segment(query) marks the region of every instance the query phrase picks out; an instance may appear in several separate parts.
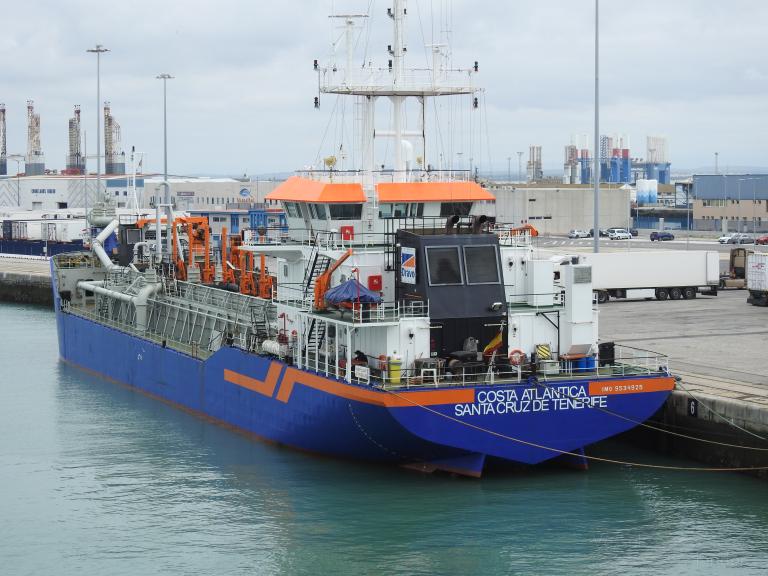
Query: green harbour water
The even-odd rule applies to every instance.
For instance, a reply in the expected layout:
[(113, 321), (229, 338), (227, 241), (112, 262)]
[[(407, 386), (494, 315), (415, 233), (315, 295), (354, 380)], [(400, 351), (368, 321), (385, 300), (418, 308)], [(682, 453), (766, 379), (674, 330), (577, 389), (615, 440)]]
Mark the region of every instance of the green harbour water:
[[(0, 574), (89, 575), (358, 574), (631, 574), (768, 574), (768, 483), (744, 475), (640, 469), (597, 463), (587, 473), (560, 469), (492, 473), (480, 480), (422, 475), (414, 472), (316, 457), (261, 443), (59, 362), (54, 312), (43, 308), (0, 303)], [(620, 443), (607, 443), (600, 452), (620, 459), (675, 465), (694, 465)]]

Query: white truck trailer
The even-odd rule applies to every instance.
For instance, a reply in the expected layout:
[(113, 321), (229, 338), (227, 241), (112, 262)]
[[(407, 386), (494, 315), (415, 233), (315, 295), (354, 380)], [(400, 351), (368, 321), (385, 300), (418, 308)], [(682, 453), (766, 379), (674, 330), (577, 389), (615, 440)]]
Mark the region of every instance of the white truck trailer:
[(756, 252), (748, 255), (746, 275), (747, 277), (747, 288), (749, 292), (748, 303), (758, 306), (768, 306), (768, 253)]
[(605, 303), (611, 298), (654, 298), (658, 300), (695, 298), (697, 294), (716, 295), (720, 280), (720, 261), (718, 251), (687, 251), (656, 250), (646, 251), (578, 254), (579, 262), (592, 265), (592, 279), (593, 289), (599, 303)]

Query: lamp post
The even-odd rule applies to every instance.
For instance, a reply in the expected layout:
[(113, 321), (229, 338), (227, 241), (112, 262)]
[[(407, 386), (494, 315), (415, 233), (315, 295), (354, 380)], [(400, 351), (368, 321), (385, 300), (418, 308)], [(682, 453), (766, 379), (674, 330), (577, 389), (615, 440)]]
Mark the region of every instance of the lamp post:
[[(163, 81), (163, 130), (164, 152), (163, 156), (164, 160), (164, 179), (163, 183), (164, 189), (164, 204), (166, 205), (168, 229), (167, 230), (167, 254), (172, 254), (173, 247), (171, 230), (172, 222), (172, 210), (170, 194), (170, 188), (168, 180), (167, 153), (167, 80), (174, 78), (169, 73), (161, 73), (155, 77)], [(158, 237), (158, 243), (160, 242)]]
[(175, 78), (167, 73), (163, 73), (156, 76), (157, 79), (161, 79), (163, 82), (163, 130), (164, 152), (164, 204), (170, 204), (170, 192), (168, 182), (167, 153), (167, 80)]
[(594, 188), (594, 197), (593, 252), (599, 253), (599, 198), (600, 176), (599, 131), (599, 0), (595, 0), (595, 69), (594, 118), (594, 168), (593, 172)]
[[(97, 105), (96, 109), (97, 123), (97, 199), (101, 189), (101, 115), (100, 80), (100, 58), (101, 54), (110, 51), (100, 44), (96, 44), (95, 48), (85, 50), (88, 52), (96, 54), (97, 66), (97, 89), (96, 93)], [(87, 213), (86, 215), (86, 222), (87, 220)]]
[(752, 230), (753, 238), (756, 234), (756, 220), (755, 215), (756, 193), (756, 179), (752, 178), (753, 189), (753, 193), (752, 216)]
[(522, 157), (524, 153), (523, 151), (519, 151), (517, 152), (518, 158), (518, 183), (522, 183)]
[(507, 159), (508, 163), (507, 180), (509, 182), (511, 182), (511, 156), (508, 156)]

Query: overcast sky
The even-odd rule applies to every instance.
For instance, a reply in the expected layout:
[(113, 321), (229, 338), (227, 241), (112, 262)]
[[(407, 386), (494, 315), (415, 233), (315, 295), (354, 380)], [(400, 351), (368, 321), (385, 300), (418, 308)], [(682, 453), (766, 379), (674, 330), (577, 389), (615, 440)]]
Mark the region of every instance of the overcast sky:
[[(162, 84), (154, 76), (165, 71), (177, 77), (168, 83), (169, 129), (169, 171), (176, 174), (253, 174), (296, 170), (313, 162), (319, 154), (333, 153), (333, 143), (322, 139), (333, 107), (327, 96), (319, 112), (311, 106), (318, 82), (311, 61), (326, 58), (334, 33), (328, 13), (371, 13), (372, 34), (368, 44), (369, 58), (384, 65), (389, 2), (362, 0), (203, 1), (135, 0), (128, 2), (33, 0), (4, 6), (0, 42), (0, 98), (7, 106), (9, 154), (26, 151), (25, 100), (33, 99), (42, 121), (42, 144), (48, 168), (62, 168), (65, 163), (68, 121), (74, 104), (81, 104), (91, 153), (95, 144), (95, 56), (84, 51), (99, 42), (112, 50), (102, 58), (102, 99), (111, 101), (113, 113), (122, 126), (124, 148), (147, 152), (146, 169), (162, 170)], [(634, 156), (644, 156), (646, 135), (666, 135), (673, 168), (711, 166), (718, 150), (721, 166), (767, 165), (768, 93), (768, 2), (757, 0), (658, 0), (634, 1), (614, 0), (601, 5), (601, 133), (629, 135)], [(455, 64), (480, 62), (487, 126), (481, 169), (507, 170), (507, 158), (535, 143), (543, 146), (544, 167), (562, 166), (563, 148), (573, 135), (592, 134), (594, 1), (588, 0), (470, 0), (454, 2), (450, 18)], [(431, 13), (439, 13), (440, 0), (409, 0), (409, 57), (414, 65), (424, 65), (423, 43), (432, 41)]]

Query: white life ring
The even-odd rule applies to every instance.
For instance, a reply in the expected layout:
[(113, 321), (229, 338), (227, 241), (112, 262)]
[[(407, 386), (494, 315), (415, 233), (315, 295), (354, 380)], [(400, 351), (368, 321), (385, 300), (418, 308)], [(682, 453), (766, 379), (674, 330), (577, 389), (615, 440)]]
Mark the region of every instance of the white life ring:
[(515, 348), (509, 351), (508, 355), (508, 359), (511, 365), (516, 366), (520, 365), (525, 357), (525, 353), (520, 349)]

